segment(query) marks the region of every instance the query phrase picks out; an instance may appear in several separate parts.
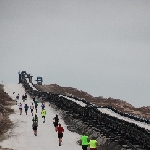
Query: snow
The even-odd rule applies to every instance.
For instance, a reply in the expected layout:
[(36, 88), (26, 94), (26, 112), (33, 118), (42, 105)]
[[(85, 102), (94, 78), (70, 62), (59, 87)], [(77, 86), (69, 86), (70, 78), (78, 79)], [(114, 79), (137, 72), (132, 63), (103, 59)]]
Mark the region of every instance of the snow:
[[(50, 104), (45, 102), (47, 115), (46, 116), (46, 121), (44, 124), (41, 116), (41, 103), (39, 103), (37, 115), (39, 119), (39, 126), (37, 132), (37, 136), (34, 136), (32, 128), (32, 116), (30, 110), (28, 110), (28, 114), (26, 116), (23, 108), (23, 113), (21, 116), (19, 113), (19, 109), (17, 105), (12, 106), (15, 112), (14, 114), (10, 115), (10, 118), (15, 125), (15, 127), (6, 133), (10, 135), (9, 138), (1, 142), (0, 145), (4, 148), (12, 148), (15, 150), (49, 150), (47, 149), (56, 150), (60, 149), (63, 150), (76, 150), (81, 149), (81, 146), (77, 145), (76, 142), (80, 137), (81, 136), (76, 133), (70, 132), (66, 127), (63, 120), (59, 117), (60, 121), (60, 122), (64, 128), (64, 136), (62, 139), (62, 146), (59, 146), (58, 142), (57, 133), (54, 128), (53, 123), (53, 117), (55, 117), (57, 112), (48, 105)], [(25, 92), (23, 87), (19, 84), (14, 85), (10, 84), (8, 85), (4, 85), (4, 90), (14, 99), (19, 92), (19, 96), (20, 95), (18, 103), (21, 102), (23, 103), (21, 99), (23, 97), (21, 97)], [(32, 99), (31, 99), (28, 94), (27, 103), (30, 106), (32, 102)], [(35, 115), (35, 111), (34, 109), (34, 113)], [(12, 93), (15, 92), (15, 94)]]
[[(116, 117), (119, 119), (121, 119), (127, 121), (131, 123), (137, 124), (137, 125), (146, 129), (150, 130), (150, 125), (146, 123), (137, 121), (133, 120), (135, 119), (130, 119), (130, 118), (122, 116), (116, 113), (110, 109), (106, 108), (98, 108), (99, 111), (106, 114)], [(60, 95), (61, 96), (67, 98), (69, 100), (71, 100), (84, 107), (86, 106), (86, 104), (80, 101), (76, 100), (72, 98), (70, 98), (66, 96)]]
[[(119, 119), (121, 119), (127, 121), (131, 123), (134, 123), (141, 127), (145, 128), (146, 129), (150, 130), (150, 125), (143, 122), (136, 121), (133, 119), (131, 119), (127, 117), (122, 116), (116, 113), (110, 109), (104, 108), (98, 108), (99, 111), (106, 114), (116, 117)], [(65, 96), (60, 95), (63, 97), (68, 98), (66, 99), (71, 100), (84, 107), (86, 106), (86, 104), (80, 101), (76, 100), (72, 98), (69, 98)]]
[(30, 86), (31, 88), (32, 86), (33, 90), (37, 90), (36, 91), (38, 90), (30, 83), (28, 78), (26, 78), (27, 82)]
[(72, 98), (70, 98), (66, 96), (60, 95), (62, 97), (67, 98), (67, 99), (72, 101), (75, 102), (83, 107), (84, 107), (88, 104), (86, 104), (80, 101), (76, 100)]
[(150, 130), (150, 125), (143, 122), (136, 121), (133, 119), (129, 119), (128, 117), (124, 117), (116, 113), (109, 109), (105, 108), (99, 108), (97, 109), (103, 113), (105, 113), (118, 118), (118, 119), (122, 119), (131, 123), (134, 123), (141, 127), (145, 128), (146, 129)]

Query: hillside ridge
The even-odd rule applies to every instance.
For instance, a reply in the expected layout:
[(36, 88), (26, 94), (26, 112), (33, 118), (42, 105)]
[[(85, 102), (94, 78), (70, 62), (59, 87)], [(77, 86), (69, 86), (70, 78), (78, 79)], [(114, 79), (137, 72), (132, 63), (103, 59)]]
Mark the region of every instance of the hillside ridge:
[(111, 106), (125, 113), (128, 113), (136, 115), (140, 117), (141, 117), (145, 118), (150, 119), (150, 106), (145, 107), (145, 106), (138, 108), (136, 108), (130, 104), (125, 101), (118, 99), (114, 99), (110, 97), (108, 98), (103, 98), (103, 96), (95, 97), (94, 97), (88, 93), (84, 91), (80, 90), (76, 89), (78, 88), (68, 87), (61, 87), (61, 86), (56, 84), (42, 85), (36, 85), (35, 83), (35, 87), (40, 90), (44, 92), (51, 92), (59, 94), (61, 94), (69, 96), (77, 97), (81, 99), (85, 99), (85, 100), (97, 105), (98, 106)]

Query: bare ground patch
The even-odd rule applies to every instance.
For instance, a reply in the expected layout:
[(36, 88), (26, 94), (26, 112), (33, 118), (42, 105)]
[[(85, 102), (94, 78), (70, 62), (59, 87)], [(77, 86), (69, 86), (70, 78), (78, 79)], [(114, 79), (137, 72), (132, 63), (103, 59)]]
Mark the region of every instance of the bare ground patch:
[[(8, 131), (8, 130), (13, 128), (13, 124), (9, 118), (9, 115), (15, 112), (13, 111), (15, 110), (11, 109), (11, 106), (15, 104), (15, 101), (11, 99), (7, 93), (5, 91), (4, 93), (3, 85), (0, 85), (0, 142), (2, 142), (2, 141), (7, 139), (10, 136), (5, 133)], [(12, 150), (14, 149), (2, 148), (0, 145), (0, 150)]]

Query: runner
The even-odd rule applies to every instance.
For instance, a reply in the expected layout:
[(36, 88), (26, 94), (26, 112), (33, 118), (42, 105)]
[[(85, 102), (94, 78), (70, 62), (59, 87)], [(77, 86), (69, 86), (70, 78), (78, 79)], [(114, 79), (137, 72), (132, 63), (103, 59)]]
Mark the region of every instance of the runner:
[(42, 108), (43, 110), (45, 108), (45, 104), (43, 102), (41, 106)]
[(97, 150), (97, 142), (93, 136), (92, 138), (88, 144), (90, 146), (90, 150)]
[(26, 116), (27, 114), (27, 113), (29, 106), (28, 107), (26, 103), (25, 106), (24, 105)]
[(37, 130), (38, 124), (35, 120), (32, 125), (32, 128), (34, 132), (34, 135), (37, 136)]
[(16, 97), (16, 104), (17, 106), (17, 102), (19, 99), (19, 93)]
[(27, 100), (27, 94), (25, 92), (24, 99)]
[(36, 114), (37, 112), (38, 101), (35, 101), (34, 104), (35, 104)]
[(20, 114), (21, 116), (22, 112), (22, 103), (20, 102), (21, 103), (17, 106), (19, 106)]
[(59, 141), (59, 146), (61, 146), (62, 139), (64, 130), (63, 127), (62, 128), (60, 122), (59, 125), (57, 128)]
[(34, 122), (38, 122), (38, 118), (36, 113), (34, 118), (33, 116), (32, 122), (33, 121)]
[(57, 114), (55, 115), (57, 116), (52, 119), (56, 121), (53, 122), (55, 129), (56, 133), (57, 131), (57, 130), (59, 119)]
[(44, 123), (45, 123), (46, 110), (44, 109), (42, 109), (41, 114), (42, 114), (42, 118), (44, 118), (43, 124)]
[(33, 117), (33, 112), (34, 106), (32, 102), (32, 105), (30, 107), (32, 115)]
[(88, 144), (88, 137), (84, 132), (82, 136), (81, 135), (82, 148), (83, 150), (87, 150)]
[(23, 102), (25, 102), (25, 99), (23, 94), (22, 97)]
[(33, 101), (35, 102), (35, 97), (33, 97)]

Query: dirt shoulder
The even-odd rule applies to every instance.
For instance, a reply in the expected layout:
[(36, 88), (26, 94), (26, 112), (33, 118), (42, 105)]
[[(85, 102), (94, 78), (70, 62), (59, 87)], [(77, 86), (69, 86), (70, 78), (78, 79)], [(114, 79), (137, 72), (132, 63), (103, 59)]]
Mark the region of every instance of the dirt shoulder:
[(125, 113), (129, 113), (135, 115), (145, 118), (150, 119), (150, 106), (138, 108), (136, 108), (130, 104), (125, 101), (119, 99), (115, 99), (110, 97), (108, 98), (104, 98), (103, 96), (95, 97), (94, 97), (86, 92), (72, 87), (62, 87), (56, 84), (52, 84), (48, 85), (35, 85), (36, 88), (42, 91), (47, 92), (51, 92), (59, 94), (63, 94), (69, 96), (77, 97), (85, 100), (97, 105), (98, 106), (111, 106)]
[[(15, 101), (11, 99), (7, 93), (5, 91), (4, 93), (3, 85), (0, 85), (0, 142), (6, 139), (7, 137), (5, 135), (6, 132), (13, 127), (13, 124), (9, 118), (9, 115), (13, 113), (15, 112), (13, 111), (15, 110), (11, 109), (11, 106), (15, 104)], [(8, 150), (6, 149), (2, 149), (0, 145), (0, 149), (3, 150)]]

